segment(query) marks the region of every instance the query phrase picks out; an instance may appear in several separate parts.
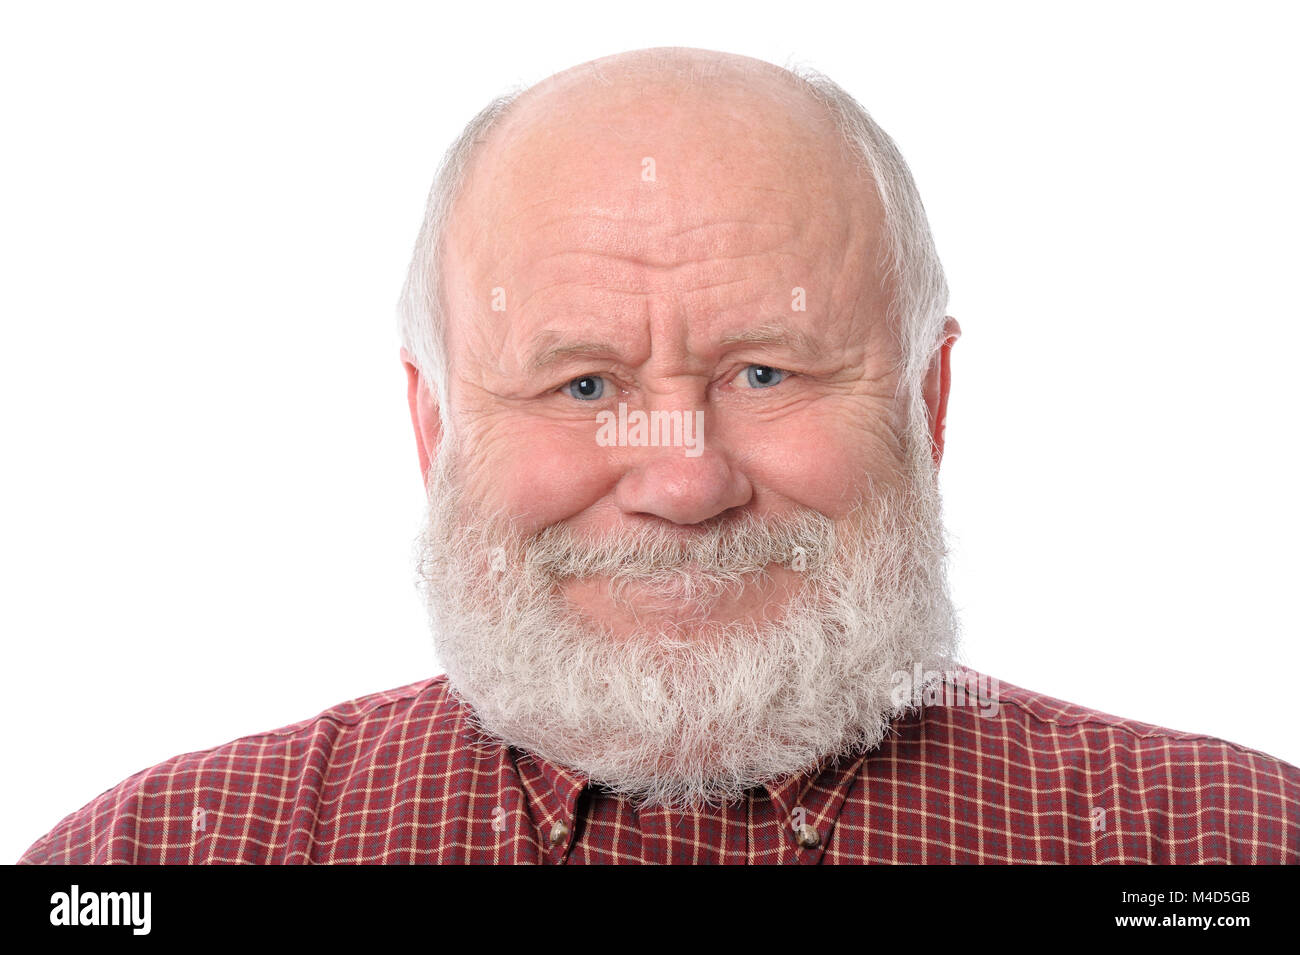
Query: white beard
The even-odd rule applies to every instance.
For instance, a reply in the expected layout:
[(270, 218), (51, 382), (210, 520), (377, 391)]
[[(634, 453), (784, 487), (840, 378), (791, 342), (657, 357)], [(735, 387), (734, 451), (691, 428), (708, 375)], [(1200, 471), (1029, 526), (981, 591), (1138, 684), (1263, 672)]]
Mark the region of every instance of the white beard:
[[(898, 701), (899, 674), (944, 671), (956, 654), (957, 624), (947, 585), (939, 491), (914, 436), (906, 490), (873, 487), (843, 522), (804, 508), (770, 519), (718, 516), (691, 539), (670, 533), (663, 524), (619, 530), (597, 540), (582, 540), (560, 523), (524, 539), (501, 515), (487, 515), (464, 499), (448, 440), (430, 469), (428, 522), (418, 541), (420, 583), (430, 612), (436, 651), (454, 691), (471, 707), (478, 728), (491, 737), (579, 772), (637, 805), (682, 809), (737, 800), (749, 789), (833, 760), (874, 749), (913, 698)], [(791, 565), (801, 552), (806, 565), (803, 584), (776, 618), (760, 623), (714, 624), (688, 614), (656, 619), (620, 639), (573, 607), (556, 586), (565, 578), (598, 575), (608, 578), (616, 601), (629, 581), (704, 611), (736, 582), (755, 581), (769, 563)]]

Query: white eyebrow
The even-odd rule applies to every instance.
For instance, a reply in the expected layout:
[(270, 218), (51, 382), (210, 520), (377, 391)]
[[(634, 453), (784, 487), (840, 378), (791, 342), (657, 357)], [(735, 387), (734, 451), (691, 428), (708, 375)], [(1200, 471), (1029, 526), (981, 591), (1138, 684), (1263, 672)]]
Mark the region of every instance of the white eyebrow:
[(573, 355), (616, 354), (618, 349), (613, 343), (599, 341), (580, 341), (568, 344), (562, 344), (545, 350), (529, 361), (529, 367), (533, 370), (538, 370)]
[(822, 357), (827, 351), (820, 341), (802, 330), (789, 328), (779, 323), (768, 323), (754, 328), (731, 333), (721, 339), (722, 344), (763, 344), (787, 346), (814, 357)]

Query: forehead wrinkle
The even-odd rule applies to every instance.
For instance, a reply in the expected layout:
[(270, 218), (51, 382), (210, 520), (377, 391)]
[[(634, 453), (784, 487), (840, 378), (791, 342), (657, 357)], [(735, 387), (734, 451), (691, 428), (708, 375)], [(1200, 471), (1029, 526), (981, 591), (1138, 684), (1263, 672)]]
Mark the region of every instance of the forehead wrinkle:
[[(567, 250), (545, 254), (522, 266), (521, 271), (548, 271), (543, 264), (575, 258), (582, 260), (604, 260), (627, 265), (632, 272), (669, 276), (693, 267), (707, 269), (721, 263), (736, 263), (749, 259), (765, 259), (784, 258), (797, 260), (807, 265), (811, 264), (808, 256), (800, 252), (784, 251), (741, 252), (727, 255), (708, 254), (669, 263), (649, 262), (636, 255), (595, 250)], [(530, 294), (560, 285), (574, 285), (603, 288), (608, 287), (610, 291), (643, 292), (640, 283), (636, 288), (618, 289), (595, 282), (570, 281), (562, 277), (551, 276), (554, 280), (533, 290)], [(659, 291), (684, 293), (714, 287), (710, 284), (677, 288), (665, 288)], [(753, 280), (753, 276), (745, 275), (740, 280)]]
[[(712, 231), (733, 229), (737, 223), (731, 220), (683, 227), (667, 237), (674, 240), (666, 251), (658, 238), (634, 232), (585, 232), (577, 249), (567, 244), (547, 252), (545, 243), (517, 243), (489, 266), (482, 267), (483, 274), (509, 275), (526, 287), (530, 280), (545, 283), (525, 295), (564, 283), (640, 295), (655, 292), (684, 294), (756, 279), (744, 266), (748, 261), (759, 260), (762, 274), (772, 273), (781, 260), (792, 262), (797, 269), (810, 270), (816, 260), (824, 259), (826, 242), (807, 243), (809, 225), (782, 220), (760, 223), (780, 230), (780, 235), (765, 235), (749, 228), (730, 241), (720, 242)], [(683, 286), (667, 284), (684, 271)]]
[[(671, 296), (674, 311), (684, 310), (704, 322), (711, 318), (740, 310), (752, 311), (770, 291), (762, 278), (750, 274), (692, 285), (688, 288), (659, 287), (649, 282), (642, 282), (633, 287), (616, 286), (608, 282), (581, 281), (562, 278), (528, 291), (512, 310), (518, 321), (517, 329), (522, 335), (534, 311), (540, 316), (568, 317), (588, 327), (603, 318), (621, 320), (629, 314), (627, 303), (612, 304), (620, 298), (630, 298), (648, 305), (648, 300), (664, 296)], [(534, 302), (535, 298), (558, 289), (562, 291), (542, 302)], [(740, 343), (762, 343), (761, 337), (752, 337)], [(809, 339), (794, 342), (802, 347), (815, 344)], [(688, 317), (687, 326), (695, 323)]]
[[(624, 261), (648, 269), (667, 271), (697, 263), (713, 261), (721, 262), (759, 256), (795, 254), (782, 249), (806, 238), (810, 223), (785, 220), (744, 220), (728, 219), (684, 225), (670, 232), (655, 234), (640, 224), (619, 216), (593, 216), (584, 212), (554, 217), (523, 232), (515, 233), (515, 239), (493, 264), (501, 267), (513, 259), (526, 259), (530, 265), (573, 255)], [(563, 222), (571, 226), (548, 233), (541, 242), (529, 241), (553, 226)], [(554, 251), (537, 253), (535, 249), (549, 244), (565, 246)], [(734, 231), (721, 242), (712, 232)], [(730, 250), (747, 247), (743, 252)]]
[[(648, 261), (636, 255), (590, 249), (566, 250), (547, 253), (517, 265), (510, 260), (523, 257), (523, 253), (512, 253), (483, 271), (489, 275), (494, 269), (513, 276), (516, 287), (523, 287), (522, 295), (514, 300), (512, 311), (519, 315), (528, 311), (535, 297), (557, 289), (573, 289), (578, 298), (583, 298), (582, 292), (613, 295), (690, 297), (733, 287), (761, 287), (783, 272), (778, 262), (788, 262), (787, 268), (809, 270), (814, 267), (808, 255), (801, 251), (770, 250), (729, 254), (706, 254), (670, 263)], [(745, 268), (743, 264), (750, 260), (759, 260), (761, 268)]]

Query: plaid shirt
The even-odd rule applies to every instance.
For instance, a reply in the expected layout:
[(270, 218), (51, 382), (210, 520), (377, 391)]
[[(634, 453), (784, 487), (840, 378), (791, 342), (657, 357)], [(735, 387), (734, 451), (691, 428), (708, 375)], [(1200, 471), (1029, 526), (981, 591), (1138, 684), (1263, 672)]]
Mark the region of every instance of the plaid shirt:
[(894, 731), (877, 750), (754, 789), (739, 803), (687, 813), (635, 808), (567, 769), (478, 737), (468, 719), (469, 711), (442, 676), (333, 707), (311, 720), (172, 759), (136, 774), (63, 820), (28, 850), (21, 863), (764, 863), (1300, 863), (1300, 768), (1222, 740), (1113, 717), (1004, 684), (951, 705), (923, 705), (894, 722)]

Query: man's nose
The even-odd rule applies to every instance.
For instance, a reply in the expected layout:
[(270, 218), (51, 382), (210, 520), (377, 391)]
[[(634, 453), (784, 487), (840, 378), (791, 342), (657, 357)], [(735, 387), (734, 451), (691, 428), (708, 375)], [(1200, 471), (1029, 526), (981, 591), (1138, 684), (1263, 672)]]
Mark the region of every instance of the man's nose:
[(624, 513), (654, 516), (681, 525), (696, 524), (749, 502), (753, 493), (752, 486), (727, 450), (710, 441), (705, 433), (702, 448), (696, 453), (688, 453), (688, 448), (673, 446), (624, 448), (622, 453), (628, 456), (627, 468), (616, 488), (616, 502)]

